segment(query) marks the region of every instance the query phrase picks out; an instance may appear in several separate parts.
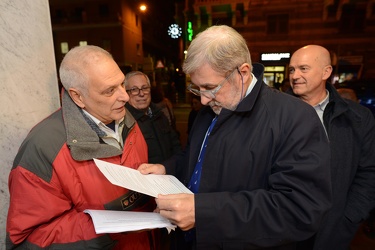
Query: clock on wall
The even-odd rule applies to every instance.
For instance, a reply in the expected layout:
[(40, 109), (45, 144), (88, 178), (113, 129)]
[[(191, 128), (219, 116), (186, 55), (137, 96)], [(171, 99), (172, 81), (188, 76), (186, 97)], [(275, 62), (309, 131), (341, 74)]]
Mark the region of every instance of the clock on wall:
[(182, 34), (182, 30), (180, 26), (179, 28), (179, 25), (175, 24), (171, 24), (168, 29), (168, 34), (171, 38), (175, 39), (179, 38)]

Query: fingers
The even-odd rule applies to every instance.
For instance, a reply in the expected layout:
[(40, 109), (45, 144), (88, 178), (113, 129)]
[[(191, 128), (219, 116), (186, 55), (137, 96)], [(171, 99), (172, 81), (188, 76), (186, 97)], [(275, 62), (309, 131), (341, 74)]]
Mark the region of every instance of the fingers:
[(194, 194), (173, 194), (171, 195), (159, 195), (155, 200), (157, 204), (157, 208), (162, 216), (170, 220), (174, 224), (181, 228), (183, 230), (189, 230), (195, 226), (195, 215), (194, 198)]
[(194, 227), (195, 226), (195, 222), (194, 218), (191, 218), (182, 213), (177, 211), (159, 210), (160, 215), (168, 219), (173, 224), (178, 226), (181, 230), (185, 231), (190, 229)]
[(157, 207), (156, 207), (153, 212), (156, 213), (160, 213), (160, 209)]
[(163, 165), (159, 164), (150, 164), (144, 163), (139, 166), (138, 169), (142, 174), (157, 174), (161, 175), (166, 173), (165, 168)]
[(148, 174), (147, 170), (148, 171), (150, 170), (149, 166), (153, 164), (142, 163), (144, 164), (142, 164), (138, 167), (138, 171), (139, 171), (143, 174)]

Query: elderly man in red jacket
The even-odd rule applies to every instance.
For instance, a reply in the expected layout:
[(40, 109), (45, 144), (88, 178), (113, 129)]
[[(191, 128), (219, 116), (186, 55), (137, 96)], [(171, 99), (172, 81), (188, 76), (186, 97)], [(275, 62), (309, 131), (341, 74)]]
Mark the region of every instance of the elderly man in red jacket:
[(54, 113), (34, 127), (22, 144), (14, 162), (9, 178), (10, 204), (7, 221), (7, 249), (156, 249), (156, 236), (154, 231), (147, 231), (131, 233), (96, 234), (90, 215), (83, 213), (85, 209), (129, 210), (136, 211), (152, 211), (155, 207), (154, 199), (142, 194), (113, 185), (108, 181), (95, 165), (93, 158), (98, 158), (105, 161), (122, 165), (125, 167), (136, 168), (142, 163), (147, 162), (147, 146), (139, 127), (130, 113), (125, 110), (125, 103), (130, 99), (123, 85), (125, 76), (108, 52), (96, 46), (75, 47), (67, 53), (60, 66), (60, 76), (64, 89), (62, 96), (62, 108)]

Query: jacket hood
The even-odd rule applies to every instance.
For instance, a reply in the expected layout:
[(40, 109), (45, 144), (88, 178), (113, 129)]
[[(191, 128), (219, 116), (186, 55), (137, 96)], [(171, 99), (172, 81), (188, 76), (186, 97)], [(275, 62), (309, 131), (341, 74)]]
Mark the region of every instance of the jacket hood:
[[(122, 154), (122, 150), (103, 142), (95, 131), (99, 128), (94, 123), (89, 125), (85, 119), (81, 110), (72, 100), (67, 92), (63, 90), (62, 99), (62, 112), (67, 135), (67, 144), (70, 149), (73, 159), (79, 161), (90, 160), (94, 158), (106, 158), (116, 156)], [(133, 127), (135, 123), (135, 118), (127, 111), (124, 119), (125, 125), (123, 133)]]

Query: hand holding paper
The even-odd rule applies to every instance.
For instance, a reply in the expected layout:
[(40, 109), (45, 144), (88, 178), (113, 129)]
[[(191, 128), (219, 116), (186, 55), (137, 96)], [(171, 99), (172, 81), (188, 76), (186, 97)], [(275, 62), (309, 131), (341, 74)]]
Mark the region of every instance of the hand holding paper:
[[(123, 166), (106, 162), (95, 158), (94, 160), (99, 169), (111, 183), (134, 191), (156, 197), (160, 194), (192, 193), (178, 179), (170, 175), (156, 175), (152, 174), (146, 175), (141, 174), (138, 170), (133, 169)], [(97, 234), (104, 233), (113, 233), (142, 230), (147, 229), (161, 228), (165, 227), (168, 231), (173, 230), (177, 227), (158, 213), (146, 212), (118, 211), (102, 210), (93, 210), (87, 209), (83, 212), (90, 214), (94, 224), (95, 230)]]
[(146, 175), (141, 174), (138, 170), (111, 163), (96, 159), (93, 159), (100, 170), (112, 184), (116, 185), (135, 191), (152, 196), (156, 198), (160, 194), (192, 193), (189, 189), (184, 186), (176, 177), (169, 175), (156, 175), (152, 174)]

